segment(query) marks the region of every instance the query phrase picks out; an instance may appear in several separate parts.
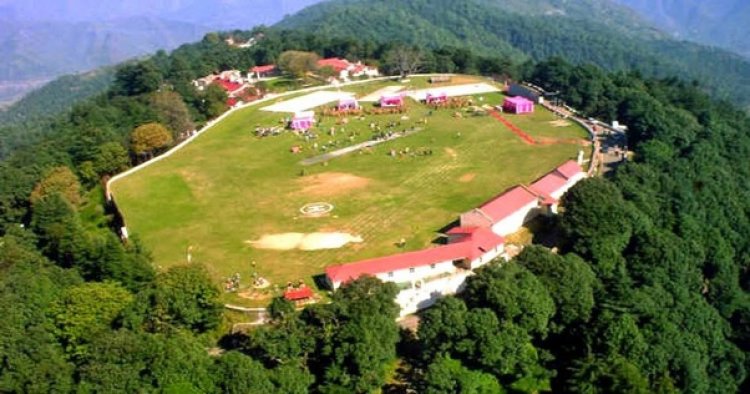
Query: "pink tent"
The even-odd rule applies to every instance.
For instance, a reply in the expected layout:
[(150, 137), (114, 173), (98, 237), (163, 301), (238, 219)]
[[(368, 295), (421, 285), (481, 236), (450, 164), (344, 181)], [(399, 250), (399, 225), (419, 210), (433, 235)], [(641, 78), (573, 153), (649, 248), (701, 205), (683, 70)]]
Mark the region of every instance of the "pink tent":
[(307, 130), (312, 128), (315, 122), (314, 116), (314, 112), (310, 111), (296, 113), (292, 120), (290, 125), (292, 129), (297, 130)]
[(381, 96), (380, 103), (380, 107), (399, 107), (404, 104), (404, 100), (403, 95), (397, 94), (395, 95), (385, 95)]
[(356, 99), (354, 98), (344, 98), (340, 100), (339, 101), (338, 106), (338, 110), (351, 110), (358, 109), (359, 105)]
[(426, 103), (429, 104), (437, 104), (446, 102), (448, 98), (447, 93), (443, 92), (439, 92), (441, 93), (427, 93), (426, 98)]
[(503, 109), (505, 112), (518, 114), (533, 113), (534, 111), (534, 104), (532, 101), (520, 96), (511, 97), (505, 98), (503, 105)]

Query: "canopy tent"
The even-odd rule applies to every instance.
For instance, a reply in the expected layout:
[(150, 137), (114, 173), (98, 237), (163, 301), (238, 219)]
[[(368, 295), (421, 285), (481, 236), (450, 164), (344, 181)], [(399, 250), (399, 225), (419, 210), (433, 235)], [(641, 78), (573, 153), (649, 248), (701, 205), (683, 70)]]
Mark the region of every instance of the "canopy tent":
[(314, 115), (314, 111), (306, 111), (304, 112), (300, 112), (295, 115), (292, 119), (291, 124), (290, 122), (290, 127), (295, 130), (307, 130), (313, 127), (315, 122)]
[(503, 105), (503, 109), (505, 112), (518, 114), (533, 113), (534, 111), (534, 103), (526, 98), (518, 96), (511, 97), (505, 98)]

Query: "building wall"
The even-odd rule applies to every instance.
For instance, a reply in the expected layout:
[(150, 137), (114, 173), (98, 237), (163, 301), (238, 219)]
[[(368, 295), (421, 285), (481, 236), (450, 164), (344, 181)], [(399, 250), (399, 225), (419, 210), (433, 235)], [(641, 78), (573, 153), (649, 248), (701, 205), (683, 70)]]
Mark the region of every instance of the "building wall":
[(404, 316), (425, 308), (432, 306), (437, 300), (444, 296), (458, 293), (464, 288), (467, 277), (473, 274), (471, 271), (462, 271), (450, 276), (423, 283), (421, 287), (402, 290), (396, 297), (396, 301), (401, 308), (400, 316)]
[[(378, 274), (375, 276), (385, 282), (404, 283), (412, 283), (428, 277), (449, 273), (455, 273), (457, 270), (452, 261), (445, 261), (443, 262), (437, 263), (433, 266), (429, 265), (413, 267), (413, 273), (411, 268), (393, 271), (393, 274), (385, 273)], [(419, 263), (416, 260), (415, 263)]]
[(470, 266), (472, 270), (476, 269), (488, 263), (499, 256), (504, 252), (504, 245), (502, 244), (498, 246), (487, 252), (479, 258), (475, 259), (476, 260), (471, 261)]
[(519, 230), (528, 219), (530, 219), (530, 216), (539, 212), (532, 212), (538, 207), (538, 201), (533, 201), (506, 218), (496, 223), (492, 227), (492, 231), (499, 235), (504, 236), (511, 234)]
[(585, 173), (582, 172), (575, 175), (569, 179), (563, 187), (550, 194), (554, 199), (559, 199), (571, 188), (586, 177)]

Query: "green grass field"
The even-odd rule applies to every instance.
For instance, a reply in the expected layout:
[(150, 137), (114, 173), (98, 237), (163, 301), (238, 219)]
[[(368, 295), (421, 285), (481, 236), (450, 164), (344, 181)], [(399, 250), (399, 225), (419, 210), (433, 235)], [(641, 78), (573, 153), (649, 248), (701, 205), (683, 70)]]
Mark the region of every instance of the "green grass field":
[[(365, 120), (351, 119), (342, 132), (332, 119), (324, 119), (318, 130), (338, 129), (334, 138), (320, 131), (318, 144), (336, 139), (340, 147), (351, 145), (349, 134), (355, 133), (354, 142), (371, 138), (370, 122), (401, 122), (397, 129), (417, 125), (418, 119), (427, 118), (427, 123), (419, 133), (379, 145), (367, 153), (355, 153), (321, 164), (303, 168), (298, 162), (304, 158), (322, 153), (313, 149), (313, 144), (289, 132), (275, 137), (257, 138), (252, 132), (256, 125), (275, 126), (283, 115), (258, 110), (263, 105), (246, 108), (236, 112), (172, 156), (113, 184), (113, 191), (131, 234), (137, 234), (152, 251), (156, 266), (167, 267), (186, 262), (186, 250), (191, 246), (193, 260), (205, 263), (219, 283), (235, 272), (240, 273), (246, 283), (252, 271), (251, 262), (256, 262), (257, 273), (282, 286), (289, 280), (303, 279), (308, 282), (328, 265), (396, 253), (402, 250), (395, 245), (402, 238), (406, 239), (406, 250), (426, 247), (438, 236), (437, 231), (457, 219), (460, 213), (476, 206), (507, 188), (519, 183), (528, 183), (576, 154), (583, 146), (570, 141), (586, 139), (586, 132), (576, 125), (552, 124), (557, 118), (539, 106), (532, 116), (504, 115), (535, 138), (555, 138), (565, 142), (528, 145), (491, 116), (455, 118), (456, 110), (440, 109), (430, 115), (427, 107), (408, 100), (408, 121), (392, 115), (368, 116)], [(326, 251), (277, 251), (256, 249), (245, 243), (269, 233), (339, 231), (363, 236), (364, 242)], [(336, 207), (328, 217), (300, 218), (299, 208), (305, 204), (319, 201), (331, 203)], [(363, 95), (395, 82), (378, 82), (344, 89)], [(390, 157), (388, 151), (432, 149), (433, 155)], [(503, 100), (500, 93), (484, 95), (484, 103), (497, 104)], [(295, 145), (303, 146), (302, 154), (292, 154), (289, 148)]]

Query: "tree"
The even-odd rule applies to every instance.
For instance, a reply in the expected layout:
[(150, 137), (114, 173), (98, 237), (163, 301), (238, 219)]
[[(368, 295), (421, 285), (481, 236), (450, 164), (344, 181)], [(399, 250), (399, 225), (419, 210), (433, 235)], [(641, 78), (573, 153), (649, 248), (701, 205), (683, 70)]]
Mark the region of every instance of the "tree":
[(591, 259), (595, 263), (594, 268), (600, 278), (613, 278), (617, 276), (623, 276), (624, 264), (622, 253), (632, 234), (635, 220), (633, 212), (625, 202), (619, 189), (609, 181), (602, 178), (591, 178), (578, 183), (563, 196), (562, 201), (565, 210), (561, 216), (560, 225), (565, 235), (572, 246), (572, 250), (585, 258)]
[(152, 157), (155, 151), (169, 146), (173, 141), (171, 133), (162, 125), (158, 123), (149, 123), (136, 127), (131, 134), (131, 147), (133, 152), (138, 155), (145, 155)]
[(58, 193), (74, 206), (79, 206), (82, 201), (80, 190), (81, 186), (75, 174), (67, 166), (59, 166), (48, 171), (45, 176), (35, 187), (31, 194), (30, 199), (31, 203), (35, 204), (44, 198), (54, 193)]
[(311, 391), (311, 387), (315, 381), (315, 378), (306, 368), (291, 364), (286, 364), (277, 367), (270, 371), (270, 378), (276, 388), (276, 393), (281, 394), (306, 394)]
[(399, 73), (399, 74), (403, 79), (409, 75), (420, 71), (423, 65), (424, 55), (417, 49), (405, 46), (399, 46), (392, 49), (385, 54), (385, 63), (391, 69)]
[(422, 392), (429, 394), (442, 394), (446, 393), (467, 394), (502, 394), (504, 391), (498, 382), (492, 375), (477, 371), (473, 371), (463, 366), (461, 362), (446, 356), (439, 356), (436, 360), (429, 365), (423, 380), (422, 388)]
[(217, 117), (227, 110), (227, 93), (222, 88), (215, 84), (211, 84), (200, 94), (196, 96), (196, 103), (195, 105), (200, 113), (207, 119), (212, 119)]
[(79, 259), (83, 257), (89, 248), (88, 237), (84, 230), (74, 207), (60, 193), (54, 193), (38, 201), (34, 207), (31, 219), (31, 228), (38, 237), (40, 250), (49, 258), (59, 265), (65, 267), (73, 267)]
[(138, 333), (127, 330), (101, 332), (89, 345), (89, 350), (84, 357), (78, 370), (81, 390), (85, 392), (146, 392), (154, 389), (150, 368), (151, 361), (162, 356), (158, 353), (159, 345), (155, 337), (142, 333)]
[(113, 91), (117, 94), (128, 96), (133, 96), (151, 92), (158, 89), (162, 81), (162, 77), (159, 71), (153, 63), (149, 61), (144, 61), (133, 64), (127, 64), (119, 68), (116, 73), (114, 82)]
[(175, 92), (166, 90), (162, 90), (154, 93), (151, 97), (150, 102), (153, 109), (158, 115), (161, 123), (165, 125), (171, 131), (174, 138), (178, 138), (182, 133), (196, 129), (193, 123), (186, 105), (181, 96)]
[(54, 334), (55, 328), (48, 312), (50, 305), (60, 298), (65, 288), (81, 282), (81, 278), (72, 270), (64, 270), (52, 265), (36, 252), (32, 245), (14, 235), (0, 238), (0, 264), (3, 268), (0, 278), (0, 331), (0, 347), (3, 361), (0, 365), (0, 392), (32, 392), (36, 393), (73, 391), (74, 385), (73, 377), (75, 366), (68, 362), (63, 349)]
[(269, 373), (262, 364), (243, 354), (236, 351), (231, 351), (222, 355), (216, 362), (212, 369), (218, 388), (222, 393), (233, 394), (266, 394), (273, 393), (274, 389), (274, 385), (269, 378)]
[(553, 322), (555, 331), (559, 332), (573, 322), (588, 322), (594, 306), (594, 290), (597, 285), (596, 277), (589, 265), (577, 256), (572, 254), (561, 256), (552, 253), (544, 247), (532, 245), (527, 247), (515, 258), (515, 262), (523, 266), (533, 273), (544, 285), (555, 302), (556, 312)]
[(309, 72), (317, 70), (317, 63), (320, 57), (316, 54), (311, 52), (295, 51), (286, 51), (279, 56), (277, 64), (282, 71), (291, 75), (299, 79), (304, 78), (307, 74)]
[(326, 79), (332, 77), (338, 77), (338, 73), (330, 66), (325, 66), (318, 69), (318, 75)]
[(295, 306), (291, 301), (287, 300), (283, 297), (275, 297), (272, 301), (268, 309), (269, 314), (273, 320), (278, 321), (282, 321), (290, 317), (294, 317), (295, 311)]
[(154, 339), (151, 352), (154, 356), (148, 359), (149, 377), (160, 392), (185, 393), (205, 393), (214, 392), (216, 383), (214, 375), (212, 374), (214, 361), (200, 342), (188, 332), (177, 332), (169, 335), (157, 334), (152, 334)]
[(222, 306), (218, 301), (219, 291), (209, 276), (204, 266), (196, 264), (181, 266), (175, 266), (157, 276), (154, 290), (151, 296), (153, 305), (150, 314), (150, 324), (158, 331), (164, 330), (170, 327), (186, 328), (196, 332), (203, 332), (217, 326), (220, 320)]
[(484, 267), (478, 271), (477, 275), (468, 278), (464, 296), (468, 306), (478, 308), (488, 308), (495, 312), (501, 321), (509, 321), (514, 323), (531, 333), (547, 335), (549, 319), (555, 314), (555, 304), (549, 293), (548, 289), (530, 271), (517, 264), (509, 263), (504, 265), (492, 264)]
[(51, 308), (51, 313), (57, 330), (57, 334), (69, 354), (80, 356), (86, 353), (88, 344), (98, 333), (106, 331), (111, 328), (114, 321), (119, 315), (133, 300), (133, 295), (117, 284), (111, 283), (86, 283), (65, 290), (61, 298)]
[(468, 311), (466, 305), (461, 299), (454, 297), (444, 297), (437, 301), (434, 306), (424, 311), (420, 319), (419, 334), (421, 354), (424, 360), (429, 360), (433, 358), (438, 354), (449, 351), (460, 341), (468, 335), (466, 324)]
[(575, 368), (574, 373), (574, 379), (569, 382), (568, 389), (572, 392), (599, 393), (641, 393), (645, 394), (650, 392), (647, 379), (638, 368), (624, 358), (616, 356), (608, 359), (590, 358), (580, 361)]
[(382, 386), (385, 382), (387, 366), (396, 359), (396, 345), (399, 339), (398, 329), (395, 322), (399, 309), (394, 300), (398, 290), (394, 283), (384, 283), (373, 277), (366, 276), (345, 284), (334, 294), (331, 308), (333, 313), (331, 317), (337, 321), (332, 332), (323, 338), (323, 345), (322, 363), (324, 372), (323, 383), (324, 391), (368, 392)]
[(130, 161), (127, 150), (120, 144), (115, 142), (109, 142), (99, 146), (97, 154), (94, 159), (93, 164), (93, 168), (96, 173), (101, 176), (106, 175), (113, 175), (127, 169), (130, 164)]

